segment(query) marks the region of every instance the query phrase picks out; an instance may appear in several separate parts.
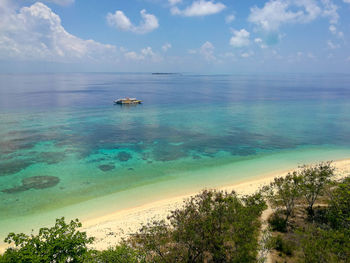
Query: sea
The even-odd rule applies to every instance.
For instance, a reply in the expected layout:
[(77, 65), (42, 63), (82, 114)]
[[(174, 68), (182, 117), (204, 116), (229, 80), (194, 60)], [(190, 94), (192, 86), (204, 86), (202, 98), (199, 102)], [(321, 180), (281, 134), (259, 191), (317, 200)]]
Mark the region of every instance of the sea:
[[(336, 74), (197, 75), (193, 74), (61, 73), (57, 74), (0, 74), (0, 237), (1, 241), (9, 232), (29, 232), (43, 226), (53, 225), (55, 219), (62, 216), (84, 220), (163, 199), (235, 183), (276, 172), (295, 168), (306, 163), (350, 158), (350, 75)], [(136, 97), (144, 102), (139, 105), (114, 105), (112, 101), (122, 97)]]

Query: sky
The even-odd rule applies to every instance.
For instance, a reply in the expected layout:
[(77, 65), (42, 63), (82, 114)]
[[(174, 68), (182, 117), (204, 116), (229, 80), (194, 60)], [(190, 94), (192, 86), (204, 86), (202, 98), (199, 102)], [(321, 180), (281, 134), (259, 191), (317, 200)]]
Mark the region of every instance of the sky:
[(219, 74), (250, 73), (350, 73), (350, 0), (155, 0), (0, 0), (0, 73), (25, 72), (173, 72)]

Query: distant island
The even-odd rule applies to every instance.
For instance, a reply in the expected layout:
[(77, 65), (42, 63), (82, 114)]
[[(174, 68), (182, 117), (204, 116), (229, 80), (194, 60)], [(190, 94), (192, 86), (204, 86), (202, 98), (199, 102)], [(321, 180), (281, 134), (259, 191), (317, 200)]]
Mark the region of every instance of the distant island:
[(152, 75), (182, 75), (179, 73), (171, 73), (163, 72), (165, 73), (159, 72), (153, 72)]

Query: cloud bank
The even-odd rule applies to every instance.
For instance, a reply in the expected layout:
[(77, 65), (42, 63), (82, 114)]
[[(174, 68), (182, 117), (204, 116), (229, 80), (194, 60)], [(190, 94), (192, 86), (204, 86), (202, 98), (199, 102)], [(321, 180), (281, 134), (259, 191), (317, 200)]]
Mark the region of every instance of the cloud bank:
[(337, 12), (338, 7), (330, 0), (322, 0), (318, 1), (312, 0), (270, 0), (261, 8), (255, 6), (250, 9), (250, 14), (248, 18), (249, 21), (255, 24), (262, 29), (268, 31), (276, 31), (284, 24), (310, 23), (319, 17), (327, 17), (330, 24), (335, 24), (338, 22), (339, 16)]
[(2, 8), (0, 12), (1, 13), (0, 22), (0, 58), (14, 58), (22, 60), (33, 60), (56, 61), (68, 62), (85, 59), (94, 60), (100, 60), (116, 54), (116, 46), (102, 44), (92, 40), (83, 40), (67, 32), (62, 25), (60, 17), (56, 14), (48, 7), (42, 3), (38, 2), (30, 6), (21, 8), (18, 12), (14, 10)]

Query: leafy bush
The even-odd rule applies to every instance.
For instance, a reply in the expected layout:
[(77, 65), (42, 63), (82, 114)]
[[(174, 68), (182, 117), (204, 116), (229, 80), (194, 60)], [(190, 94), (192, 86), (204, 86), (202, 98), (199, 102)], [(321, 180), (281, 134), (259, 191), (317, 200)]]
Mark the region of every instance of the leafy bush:
[[(265, 238), (260, 233), (260, 216), (267, 206), (261, 193), (240, 198), (233, 192), (229, 193), (220, 191), (204, 191), (184, 202), (184, 207), (171, 212), (167, 221), (155, 221), (145, 226), (121, 244), (104, 251), (98, 251), (88, 250), (87, 245), (93, 243), (93, 238), (88, 238), (85, 232), (76, 231), (82, 225), (77, 219), (66, 224), (63, 218), (57, 219), (54, 228), (41, 228), (37, 235), (30, 235), (10, 233), (4, 241), (10, 244), (14, 242), (15, 248), (8, 248), (4, 255), (0, 255), (0, 263), (25, 262), (73, 262), (100, 263), (115, 262), (120, 263), (175, 262), (257, 262), (259, 248), (264, 247), (258, 241)], [(335, 182), (329, 193), (329, 206), (323, 206), (317, 209), (313, 208), (315, 202), (322, 192), (333, 173), (330, 163), (322, 163), (316, 166), (305, 167), (299, 172), (290, 173), (284, 178), (276, 178), (266, 192), (271, 204), (279, 209), (269, 217), (268, 222), (273, 231), (287, 232), (288, 218), (292, 215), (297, 200), (304, 196), (308, 206), (307, 211), (312, 220), (304, 220), (306, 216), (305, 209), (303, 215), (298, 214), (292, 226), (299, 226), (299, 230), (293, 233), (293, 228), (287, 233), (279, 235), (266, 242), (268, 250), (272, 247), (282, 255), (293, 256), (290, 260), (308, 263), (320, 262), (341, 263), (349, 262), (350, 250), (350, 177), (346, 178), (340, 182)]]
[(329, 200), (328, 218), (333, 228), (338, 228), (336, 229), (345, 228), (350, 229), (350, 177), (347, 177), (341, 182), (336, 186), (335, 190), (331, 192), (330, 201)]
[(271, 204), (274, 207), (280, 208), (283, 207), (285, 211), (285, 221), (287, 225), (289, 217), (294, 214), (293, 213), (295, 205), (296, 200), (301, 196), (300, 185), (301, 178), (296, 171), (292, 173), (288, 173), (287, 176), (274, 178), (274, 181), (270, 185), (268, 193), (268, 197)]
[(333, 176), (334, 176), (334, 172), (335, 168), (331, 166), (331, 162), (322, 162), (318, 164), (313, 166), (303, 166), (299, 176), (301, 177), (300, 186), (302, 195), (306, 201), (308, 206), (307, 207), (308, 216), (313, 217), (314, 213), (313, 207), (316, 201), (320, 194), (322, 194), (325, 187), (330, 181)]
[(299, 232), (301, 248), (302, 248), (302, 262), (309, 263), (348, 263), (350, 258), (350, 229), (344, 229), (342, 230), (322, 229), (311, 226), (306, 229)]
[(288, 256), (292, 256), (294, 249), (294, 244), (291, 242), (283, 239), (281, 235), (278, 235), (272, 239), (273, 244), (274, 248), (275, 249), (280, 252)]
[(259, 218), (266, 205), (260, 194), (239, 199), (234, 192), (230, 193), (211, 191), (203, 191), (203, 192), (187, 201), (183, 209), (178, 209), (172, 212), (168, 219), (171, 222), (168, 224), (164, 221), (156, 221), (143, 227), (140, 232), (132, 238), (131, 242), (135, 248), (143, 250), (148, 256), (148, 261), (157, 262), (256, 262), (258, 247), (258, 239), (260, 224)]
[(38, 235), (31, 234), (30, 236), (20, 233), (21, 234), (10, 233), (4, 241), (10, 244), (14, 242), (15, 248), (7, 249), (1, 260), (8, 263), (15, 262), (83, 262), (83, 259), (88, 250), (87, 245), (92, 243), (94, 239), (92, 238), (88, 238), (85, 232), (81, 232), (77, 231), (77, 228), (81, 227), (81, 223), (77, 219), (70, 222), (69, 224), (65, 223), (64, 218), (56, 219), (56, 223), (54, 227), (50, 228), (40, 228)]
[(100, 252), (96, 252), (96, 254), (88, 260), (85, 261), (87, 262), (110, 263), (112, 262), (119, 263), (145, 263), (145, 255), (141, 254), (141, 253), (125, 244), (121, 244), (113, 248), (110, 248), (106, 250)]
[(287, 224), (285, 220), (280, 214), (281, 213), (275, 212), (268, 218), (268, 222), (271, 227), (271, 228), (273, 231), (286, 232), (287, 230)]
[(345, 263), (349, 262), (350, 254), (350, 182), (350, 177), (348, 177), (339, 182), (334, 182), (333, 190), (329, 194), (329, 206), (318, 210), (314, 218), (313, 224), (308, 224), (306, 228), (298, 231), (300, 246), (302, 249), (302, 255), (301, 262), (312, 263)]

